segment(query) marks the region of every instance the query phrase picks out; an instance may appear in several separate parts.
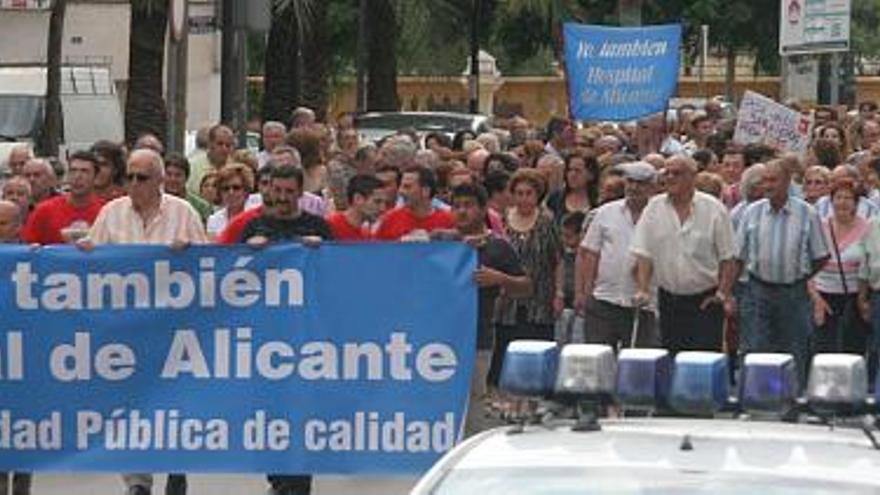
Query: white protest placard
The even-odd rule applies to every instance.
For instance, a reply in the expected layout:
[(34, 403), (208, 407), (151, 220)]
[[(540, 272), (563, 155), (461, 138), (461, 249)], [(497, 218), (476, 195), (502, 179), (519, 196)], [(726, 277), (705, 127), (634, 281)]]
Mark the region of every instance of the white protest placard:
[(734, 142), (745, 145), (756, 143), (765, 144), (776, 148), (782, 151), (796, 152), (802, 154), (806, 152), (809, 146), (813, 123), (812, 115), (805, 115), (758, 93), (747, 90), (740, 105), (734, 137)]

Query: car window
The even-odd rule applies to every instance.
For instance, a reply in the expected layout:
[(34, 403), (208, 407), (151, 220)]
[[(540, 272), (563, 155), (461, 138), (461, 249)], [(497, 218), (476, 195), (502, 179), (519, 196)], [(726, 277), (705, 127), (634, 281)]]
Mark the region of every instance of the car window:
[(431, 493), (435, 495), (527, 495), (656, 494), (660, 495), (673, 494), (750, 495), (758, 493), (762, 495), (815, 495), (831, 493), (861, 494), (876, 493), (879, 488), (840, 482), (827, 482), (735, 473), (727, 474), (672, 470), (608, 468), (596, 469), (516, 466), (508, 468), (456, 469), (445, 476)]
[(19, 95), (0, 95), (0, 140), (15, 140), (19, 138), (35, 138), (42, 124), (44, 101), (43, 96)]

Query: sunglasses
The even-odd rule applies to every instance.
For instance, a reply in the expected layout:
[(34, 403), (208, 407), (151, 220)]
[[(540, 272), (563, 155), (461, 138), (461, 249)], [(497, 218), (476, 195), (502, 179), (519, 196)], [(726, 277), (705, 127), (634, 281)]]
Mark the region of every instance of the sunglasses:
[(150, 174), (142, 173), (128, 173), (127, 178), (129, 182), (145, 182), (149, 181), (152, 177)]
[(237, 192), (242, 190), (245, 188), (241, 185), (228, 185), (221, 188), (222, 191), (227, 192), (233, 191)]

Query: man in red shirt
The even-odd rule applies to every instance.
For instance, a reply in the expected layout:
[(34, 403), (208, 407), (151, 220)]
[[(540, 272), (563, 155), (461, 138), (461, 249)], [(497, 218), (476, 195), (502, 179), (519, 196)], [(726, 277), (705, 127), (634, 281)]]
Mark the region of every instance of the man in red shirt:
[(332, 213), (325, 218), (333, 233), (335, 241), (369, 241), (372, 237), (368, 224), (374, 221), (384, 209), (386, 196), (382, 188), (384, 183), (374, 176), (366, 174), (358, 174), (351, 178), (348, 184), (346, 194), (349, 207), (344, 211)]
[(69, 192), (63, 195), (56, 196), (39, 203), (30, 215), (22, 232), (22, 237), (25, 242), (33, 244), (59, 244), (73, 242), (86, 235), (104, 203), (104, 201), (94, 193), (94, 182), (98, 167), (98, 159), (93, 153), (86, 151), (79, 151), (72, 154), (69, 160), (68, 176)]
[(381, 219), (375, 235), (376, 239), (391, 241), (406, 240), (410, 237), (419, 237), (432, 231), (444, 229), (450, 230), (455, 228), (454, 218), (450, 212), (433, 208), (432, 200), (436, 190), (436, 176), (432, 170), (423, 166), (414, 166), (403, 173), (399, 192), (404, 201), (404, 205), (395, 208), (387, 212)]

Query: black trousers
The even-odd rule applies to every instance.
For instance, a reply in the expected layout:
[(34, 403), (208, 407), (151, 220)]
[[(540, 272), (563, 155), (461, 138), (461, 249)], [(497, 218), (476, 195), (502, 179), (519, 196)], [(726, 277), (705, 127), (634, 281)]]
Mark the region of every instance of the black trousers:
[(277, 474), (275, 475), (268, 475), (267, 478), (274, 494), (281, 495), (310, 495), (311, 489), (312, 475), (285, 475)]
[(717, 289), (713, 288), (702, 293), (690, 295), (676, 295), (659, 288), (658, 299), (661, 341), (663, 346), (673, 354), (682, 351), (713, 351), (718, 352), (722, 351), (724, 314), (723, 307), (719, 304), (711, 304), (705, 309), (700, 309), (700, 306), (706, 298), (714, 295)]
[(860, 317), (857, 305), (857, 294), (841, 294), (819, 293), (830, 307), (832, 314), (826, 316), (826, 320), (824, 325), (817, 327), (813, 337), (815, 353), (847, 353), (864, 355), (870, 333), (870, 328)]

